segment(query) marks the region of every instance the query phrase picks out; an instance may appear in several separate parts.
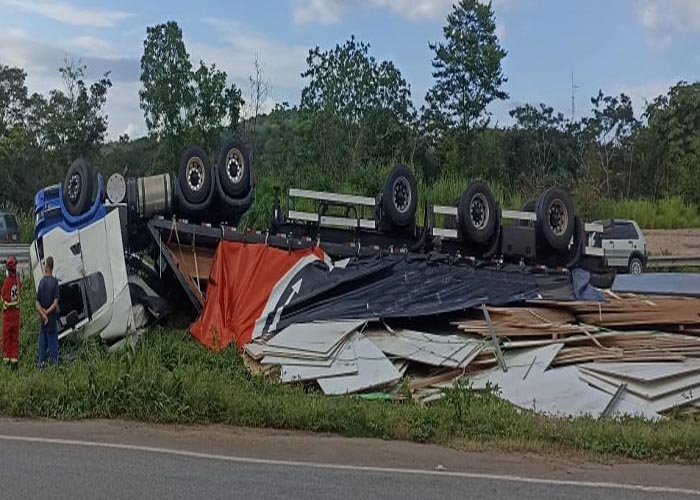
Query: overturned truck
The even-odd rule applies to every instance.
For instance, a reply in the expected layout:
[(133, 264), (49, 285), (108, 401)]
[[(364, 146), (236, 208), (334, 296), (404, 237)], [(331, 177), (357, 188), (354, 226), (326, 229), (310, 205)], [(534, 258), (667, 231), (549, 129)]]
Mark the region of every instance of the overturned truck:
[[(288, 188), (284, 194), (276, 187), (269, 228), (262, 231), (239, 231), (240, 220), (254, 203), (254, 174), (246, 146), (234, 138), (221, 146), (215, 165), (203, 149), (191, 147), (182, 154), (177, 176), (166, 174), (134, 178), (114, 174), (106, 182), (84, 158), (72, 163), (62, 183), (42, 189), (35, 195), (35, 237), (30, 249), (32, 270), (37, 284), (47, 255), (53, 256), (61, 289), (59, 335), (95, 335), (115, 347), (139, 337), (131, 335), (161, 318), (175, 302), (187, 300), (196, 314), (202, 313), (213, 271), (249, 288), (249, 302), (231, 301), (215, 314), (245, 319), (245, 326), (233, 325), (224, 343), (218, 333), (205, 332), (197, 337), (211, 347), (221, 347), (230, 341), (240, 344), (289, 322), (301, 312), (314, 310), (314, 319), (323, 319), (324, 299), (318, 290), (329, 290), (332, 282), (344, 294), (362, 281), (369, 291), (381, 289), (382, 308), (363, 304), (337, 308), (327, 314), (356, 317), (364, 306), (364, 317), (381, 317), (387, 313), (420, 316), (505, 298), (492, 293), (464, 293), (468, 274), (452, 273), (451, 291), (470, 300), (446, 299), (439, 281), (395, 279), (385, 289), (366, 282), (368, 278), (385, 279), (389, 270), (371, 259), (397, 263), (416, 262), (434, 276), (446, 276), (449, 271), (435, 273), (435, 266), (459, 266), (488, 271), (490, 283), (524, 283), (539, 276), (552, 276), (570, 283), (572, 271), (582, 269), (595, 285), (604, 286), (613, 281), (600, 244), (602, 226), (584, 223), (576, 214), (573, 200), (565, 190), (554, 186), (519, 211), (502, 210), (486, 183), (477, 180), (468, 185), (455, 206), (431, 205), (427, 199), (420, 208), (415, 176), (402, 164), (392, 168), (380, 193), (366, 196)], [(507, 286), (511, 297), (532, 297), (535, 288)], [(238, 256), (227, 268), (221, 244)], [(310, 271), (313, 267), (316, 278), (306, 277)], [(403, 299), (412, 295), (411, 305)], [(227, 322), (220, 317), (214, 324)]]

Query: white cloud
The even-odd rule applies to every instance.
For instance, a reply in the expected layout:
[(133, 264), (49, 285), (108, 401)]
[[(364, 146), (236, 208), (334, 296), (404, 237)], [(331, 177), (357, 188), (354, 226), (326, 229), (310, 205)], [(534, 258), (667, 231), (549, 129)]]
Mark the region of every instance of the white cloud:
[(46, 17), (53, 20), (63, 23), (77, 26), (100, 27), (111, 27), (132, 15), (128, 13), (118, 10), (111, 10), (95, 8), (89, 8), (58, 1), (46, 0), (0, 0), (0, 4), (26, 12)]
[[(342, 16), (359, 8), (374, 8), (385, 9), (401, 17), (414, 21), (429, 19), (441, 19), (447, 16), (456, 0), (295, 0), (293, 7), (293, 19), (295, 23), (300, 24), (317, 22), (327, 24), (338, 22)], [(492, 3), (496, 9), (510, 5), (517, 0), (496, 0)]]
[(695, 32), (700, 33), (700, 0), (639, 0), (638, 20), (642, 27), (646, 29), (649, 35), (652, 46), (661, 50), (669, 47), (674, 35), (691, 33)]
[(114, 56), (119, 54), (115, 47), (111, 42), (88, 35), (83, 35), (74, 38), (68, 42), (70, 46), (74, 47), (84, 53), (88, 54), (104, 56)]
[(243, 90), (244, 98), (249, 87), (249, 77), (255, 73), (254, 62), (256, 55), (263, 66), (263, 78), (269, 82), (273, 93), (280, 100), (298, 99), (298, 93), (301, 87), (300, 73), (304, 70), (308, 47), (296, 45), (289, 45), (260, 33), (240, 22), (209, 19), (205, 22), (216, 30), (220, 45), (214, 46), (190, 40), (185, 40), (195, 66), (201, 58), (207, 64), (216, 63), (217, 67), (225, 70), (232, 81)]
[(115, 139), (132, 124), (133, 138), (145, 134), (145, 123), (139, 105), (138, 91), (141, 86), (139, 79), (139, 59), (105, 57), (69, 52), (58, 44), (52, 45), (39, 42), (29, 33), (19, 30), (5, 30), (0, 33), (0, 60), (4, 64), (23, 68), (27, 74), (27, 86), (30, 92), (37, 92), (46, 95), (51, 89), (62, 89), (63, 84), (58, 71), (66, 55), (80, 57), (81, 62), (87, 66), (87, 80), (91, 81), (107, 71), (111, 71), (110, 76), (113, 86), (108, 92), (105, 112), (108, 116), (108, 138)]

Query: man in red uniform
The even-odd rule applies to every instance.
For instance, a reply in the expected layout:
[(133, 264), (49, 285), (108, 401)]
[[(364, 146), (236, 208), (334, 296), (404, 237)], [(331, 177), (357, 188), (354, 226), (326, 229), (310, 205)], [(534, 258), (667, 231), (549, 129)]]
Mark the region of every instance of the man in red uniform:
[(3, 360), (10, 365), (13, 369), (17, 369), (19, 358), (20, 311), (20, 292), (21, 284), (16, 272), (17, 261), (14, 256), (10, 256), (5, 262), (6, 270), (6, 278), (3, 284), (1, 296), (2, 314), (2, 342)]

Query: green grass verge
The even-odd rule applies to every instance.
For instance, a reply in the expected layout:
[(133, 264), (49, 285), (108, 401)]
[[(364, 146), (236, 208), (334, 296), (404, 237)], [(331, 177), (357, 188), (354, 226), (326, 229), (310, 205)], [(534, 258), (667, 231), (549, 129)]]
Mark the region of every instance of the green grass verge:
[(601, 200), (594, 211), (594, 217), (598, 219), (615, 218), (636, 220), (642, 229), (679, 229), (700, 227), (700, 214), (696, 205), (685, 203), (680, 197), (671, 197), (658, 200)]
[(680, 417), (657, 423), (650, 423), (637, 419), (598, 422), (587, 418), (568, 419), (546, 418), (519, 410), (490, 393), (473, 392), (464, 387), (451, 390), (444, 399), (428, 406), (407, 402), (368, 401), (358, 397), (330, 397), (295, 386), (286, 386), (248, 373), (233, 347), (217, 353), (206, 350), (184, 332), (159, 329), (149, 332), (136, 350), (109, 353), (93, 341), (62, 345), (63, 364), (40, 372), (36, 367), (38, 322), (31, 308), (33, 296), (29, 279), (24, 286), (21, 343), (21, 363), (17, 373), (3, 367), (0, 376), (0, 414), (12, 417), (69, 419), (118, 418), (157, 423), (203, 424), (210, 423), (337, 433), (342, 435), (418, 441), (460, 446), (464, 443), (481, 443), (491, 449), (603, 455), (658, 461), (677, 460), (700, 463), (700, 424), (691, 417)]

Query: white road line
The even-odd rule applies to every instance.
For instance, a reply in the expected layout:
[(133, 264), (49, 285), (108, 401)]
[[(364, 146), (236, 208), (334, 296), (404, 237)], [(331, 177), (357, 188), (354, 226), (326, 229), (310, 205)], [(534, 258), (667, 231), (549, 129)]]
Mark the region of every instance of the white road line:
[(458, 472), (399, 468), (350, 465), (327, 463), (265, 459), (213, 454), (165, 448), (126, 444), (90, 441), (22, 436), (0, 435), (0, 441), (8, 441), (63, 445), (111, 449), (143, 452), (229, 462), (292, 467), (303, 467), (324, 470), (349, 471), (446, 477), (482, 480), (504, 481), (534, 484), (633, 491), (700, 496), (700, 490), (631, 484), (551, 479), (481, 473)]

